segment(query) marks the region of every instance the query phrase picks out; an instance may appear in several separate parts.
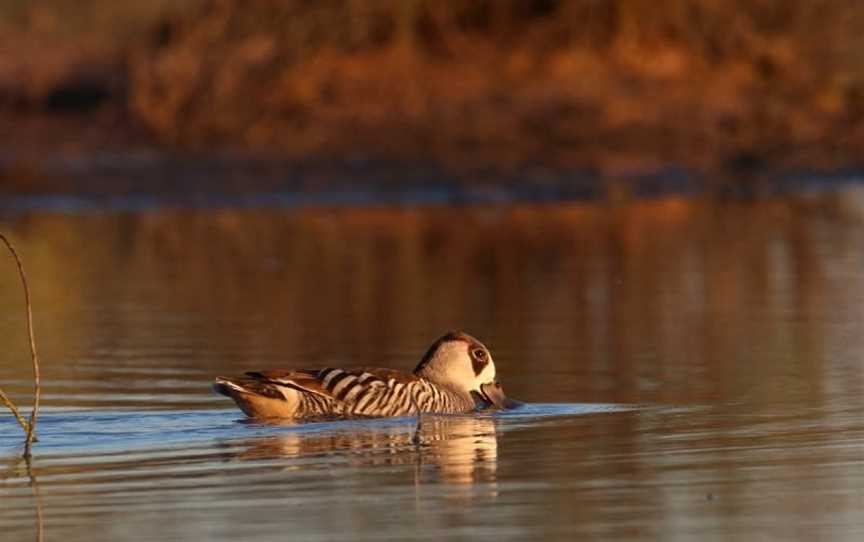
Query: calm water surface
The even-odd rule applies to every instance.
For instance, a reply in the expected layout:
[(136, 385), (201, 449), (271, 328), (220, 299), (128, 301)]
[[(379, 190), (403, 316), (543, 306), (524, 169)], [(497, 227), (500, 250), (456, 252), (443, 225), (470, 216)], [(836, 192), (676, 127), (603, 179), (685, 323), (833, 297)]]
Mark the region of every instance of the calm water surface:
[[(661, 539), (864, 540), (864, 206), (854, 193), (813, 200), (801, 198), (730, 204), (668, 199), (622, 205), (576, 204), (537, 207), (241, 209), (158, 209), (132, 213), (62, 213), (32, 211), (0, 217), (0, 227), (13, 236), (29, 270), (45, 379), (44, 411), (31, 470), (16, 461), (21, 431), (4, 411), (0, 416), (0, 539), (80, 541), (418, 539), (496, 540)], [(414, 445), (414, 418), (285, 425), (250, 423), (208, 387), (213, 375), (279, 366), (374, 365), (411, 369), (432, 339), (454, 327), (471, 332), (490, 345), (508, 394), (529, 403), (523, 409), (495, 415), (425, 417)], [(28, 403), (30, 373), (19, 286), (11, 263), (4, 263), (0, 292), (0, 385), (19, 402)]]

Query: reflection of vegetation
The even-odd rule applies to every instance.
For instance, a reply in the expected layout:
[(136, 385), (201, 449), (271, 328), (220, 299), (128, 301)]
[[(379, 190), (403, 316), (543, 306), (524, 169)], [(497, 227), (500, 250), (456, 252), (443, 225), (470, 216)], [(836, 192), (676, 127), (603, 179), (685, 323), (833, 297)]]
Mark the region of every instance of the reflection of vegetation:
[(29, 454), (22, 457), (18, 458), (8, 466), (6, 472), (0, 474), (0, 481), (4, 481), (12, 477), (19, 476), (20, 468), (23, 463), (33, 496), (36, 514), (36, 542), (42, 542), (44, 539), (44, 527), (43, 504), (38, 479), (33, 468), (32, 458)]
[[(843, 221), (856, 221), (850, 193), (835, 200), (850, 213), (806, 201), (766, 201), (744, 205), (667, 199), (616, 206), (589, 205), (489, 208), (246, 210), (165, 210), (126, 215), (34, 215), (15, 223), (16, 239), (34, 264), (35, 305), (43, 308), (41, 353), (53, 362), (47, 367), (52, 404), (61, 405), (101, 404), (120, 389), (131, 405), (154, 404), (154, 393), (166, 378), (189, 397), (211, 397), (205, 382), (214, 374), (283, 366), (358, 365), (411, 369), (432, 338), (451, 327), (471, 330), (493, 348), (508, 395), (525, 400), (624, 402), (700, 402), (752, 393), (767, 398), (822, 395), (826, 333), (834, 333), (820, 315), (854, 311), (854, 296), (840, 294), (857, 288), (855, 261), (837, 255), (854, 253), (863, 241), (858, 228)], [(23, 341), (15, 341), (1, 355), (0, 369), (13, 381), (30, 383)], [(7, 306), (17, 302), (21, 292), (0, 280), (0, 300)], [(23, 337), (24, 322), (9, 320), (6, 334)], [(6, 391), (23, 395), (30, 390), (12, 383)], [(565, 382), (560, 373), (581, 375)], [(853, 378), (833, 385), (850, 386)]]
[(30, 464), (31, 447), (34, 441), (41, 393), (41, 384), (40, 371), (33, 329), (31, 299), (30, 292), (23, 265), (14, 246), (4, 234), (0, 233), (0, 240), (5, 244), (15, 261), (24, 292), (25, 300), (25, 307), (27, 318), (27, 326), (34, 378), (34, 400), (29, 421), (25, 421), (17, 408), (4, 392), (0, 389), (0, 402), (11, 410), (25, 432), (25, 441), (24, 456), (27, 460), (28, 468)]
[[(23, 459), (26, 463), (27, 473), (35, 502), (36, 510), (36, 538), (37, 542), (42, 542), (44, 539), (44, 528), (43, 505), (38, 480), (33, 469), (32, 458), (28, 453)], [(32, 430), (32, 421), (31, 428)]]

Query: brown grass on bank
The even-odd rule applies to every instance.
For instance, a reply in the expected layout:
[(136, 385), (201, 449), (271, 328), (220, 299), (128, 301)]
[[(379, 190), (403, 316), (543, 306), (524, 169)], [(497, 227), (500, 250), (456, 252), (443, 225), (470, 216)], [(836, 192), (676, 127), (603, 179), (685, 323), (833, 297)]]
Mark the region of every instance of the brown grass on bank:
[[(95, 0), (73, 8), (60, 0), (47, 0), (4, 16), (0, 7), (0, 54), (0, 94), (0, 105), (56, 114), (82, 110), (89, 128), (100, 106), (117, 114), (89, 131), (111, 144), (129, 127), (142, 128), (164, 146), (184, 148), (239, 148), (277, 151), (302, 158), (310, 155), (423, 159), (494, 166), (529, 165), (573, 167), (612, 173), (673, 164), (706, 168), (774, 161), (800, 167), (855, 162), (864, 150), (864, 5), (854, 0), (421, 0), (218, 0), (132, 4)], [(66, 139), (88, 140), (78, 132)]]
[(194, 13), (166, 21), (129, 62), (129, 106), (135, 118), (168, 144), (197, 147), (224, 143), (254, 148), (274, 148), (294, 154), (324, 153), (465, 159), (490, 164), (527, 163), (621, 169), (631, 161), (714, 165), (744, 157), (787, 160), (818, 148), (827, 153), (850, 155), (864, 147), (860, 120), (864, 111), (864, 70), (857, 51), (864, 50), (864, 7), (853, 1), (593, 0), (456, 0), (444, 3), (431, 0), (323, 1), (222, 0), (209, 3)]
[(30, 458), (32, 445), (36, 438), (35, 432), (37, 423), (41, 392), (41, 378), (33, 326), (31, 300), (30, 293), (23, 265), (14, 246), (4, 234), (0, 233), (0, 239), (5, 245), (15, 260), (24, 291), (28, 335), (34, 375), (34, 401), (28, 421), (25, 421), (17, 408), (7, 395), (0, 390), (0, 402), (11, 410), (24, 430), (26, 435), (25, 439), (24, 458)]

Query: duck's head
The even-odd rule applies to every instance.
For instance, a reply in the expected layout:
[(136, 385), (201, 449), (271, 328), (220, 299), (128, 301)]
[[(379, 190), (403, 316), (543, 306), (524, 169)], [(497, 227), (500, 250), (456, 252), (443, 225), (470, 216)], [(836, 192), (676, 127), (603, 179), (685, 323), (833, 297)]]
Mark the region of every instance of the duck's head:
[(501, 386), (496, 377), (496, 368), (489, 350), (478, 340), (463, 332), (450, 332), (433, 343), (415, 369), (414, 374), (435, 383), (472, 397), (475, 401), (499, 408), (512, 408), (520, 404), (506, 397)]

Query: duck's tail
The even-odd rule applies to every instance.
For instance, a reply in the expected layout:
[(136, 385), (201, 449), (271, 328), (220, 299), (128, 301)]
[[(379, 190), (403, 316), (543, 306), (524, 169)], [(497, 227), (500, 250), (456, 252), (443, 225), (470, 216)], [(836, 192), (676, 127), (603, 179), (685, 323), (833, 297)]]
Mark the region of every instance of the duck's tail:
[(212, 390), (216, 393), (233, 398), (234, 394), (241, 393), (248, 393), (250, 392), (237, 383), (228, 378), (219, 376), (217, 377), (212, 385)]
[(214, 392), (231, 398), (247, 416), (258, 418), (290, 418), (295, 416), (299, 400), (298, 391), (277, 385), (252, 376), (238, 377), (226, 377), (218, 376), (212, 386)]

